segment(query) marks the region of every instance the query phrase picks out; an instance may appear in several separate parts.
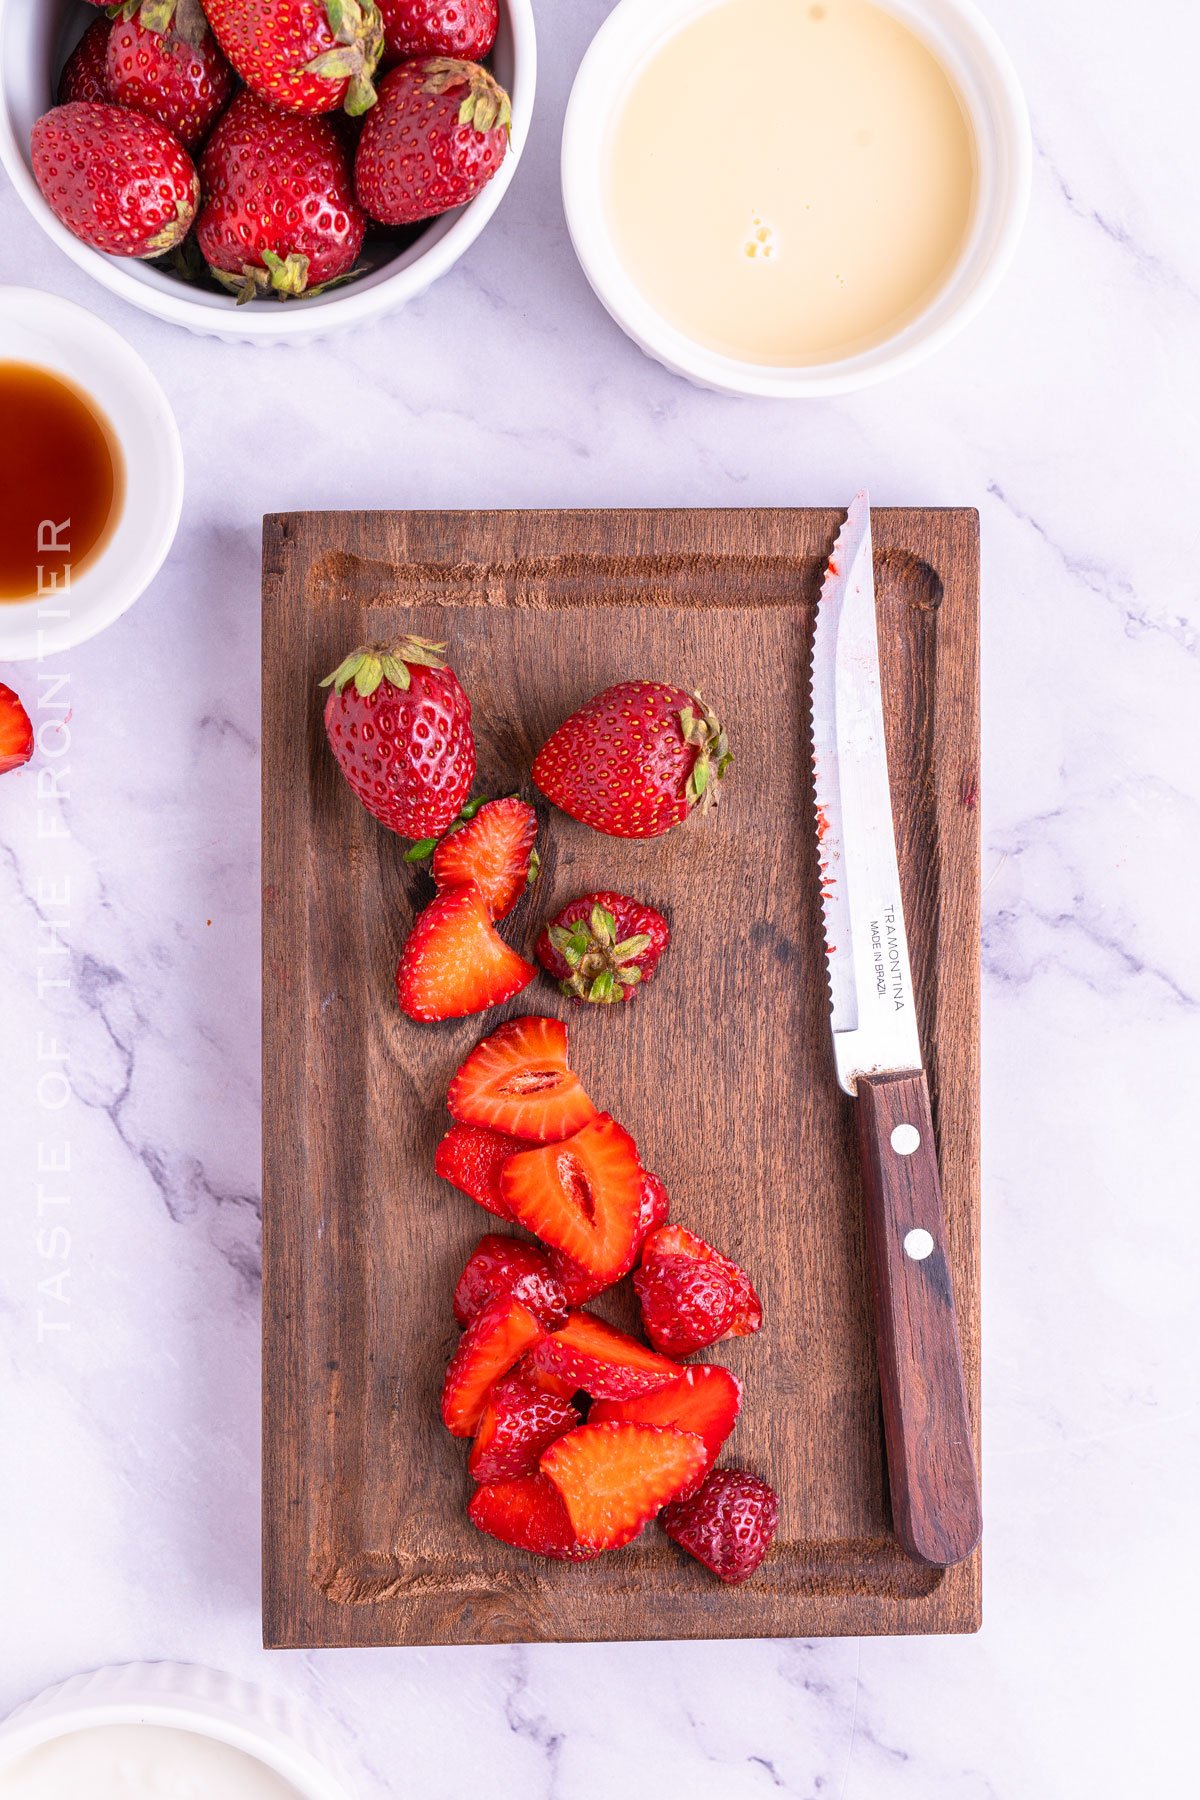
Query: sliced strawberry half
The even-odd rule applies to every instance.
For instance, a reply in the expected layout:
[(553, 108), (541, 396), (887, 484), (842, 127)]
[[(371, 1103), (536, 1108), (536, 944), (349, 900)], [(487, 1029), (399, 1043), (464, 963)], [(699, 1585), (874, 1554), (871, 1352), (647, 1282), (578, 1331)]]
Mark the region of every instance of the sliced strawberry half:
[(764, 1480), (743, 1470), (713, 1469), (695, 1494), (667, 1506), (661, 1522), (668, 1536), (725, 1582), (733, 1585), (749, 1578), (761, 1564), (777, 1530), (779, 1505), (775, 1492)]
[(664, 1506), (694, 1484), (707, 1456), (701, 1438), (672, 1429), (638, 1424), (589, 1422), (559, 1439), (542, 1455), (541, 1468), (560, 1492), (577, 1542), (595, 1550), (615, 1549), (631, 1541)]
[(34, 736), (30, 718), (18, 695), (5, 684), (0, 683), (0, 773), (9, 772), (27, 763), (33, 755)]
[(535, 846), (537, 819), (534, 808), (514, 796), (484, 803), (470, 820), (451, 829), (433, 851), (432, 873), (439, 892), (473, 883), (479, 888), (491, 918), (497, 922), (508, 915), (539, 872)]
[(736, 1423), (742, 1400), (742, 1385), (730, 1371), (718, 1365), (699, 1365), (688, 1367), (678, 1379), (652, 1392), (626, 1401), (597, 1401), (590, 1410), (589, 1423), (620, 1422), (668, 1426), (700, 1436), (706, 1447), (706, 1461), (695, 1486), (711, 1469)]
[(472, 884), (439, 895), (419, 914), (401, 954), (395, 976), (400, 1009), (419, 1022), (437, 1022), (482, 1011), (514, 997), (535, 977), (536, 969), (502, 940), (491, 922), (480, 890)]
[(524, 1017), (507, 1022), (480, 1043), (461, 1065), (450, 1087), (447, 1104), (453, 1117), (460, 1122), (484, 1126), (529, 1141), (544, 1143), (570, 1136), (595, 1116), (596, 1109), (567, 1061), (567, 1028), (558, 1020), (541, 1017)]
[(441, 1140), (435, 1153), (435, 1172), (495, 1215), (505, 1219), (512, 1219), (500, 1189), (500, 1171), (511, 1156), (526, 1147), (523, 1141), (481, 1126), (456, 1123)]
[(564, 1501), (555, 1485), (541, 1472), (526, 1477), (481, 1485), (468, 1505), (468, 1514), (476, 1528), (522, 1551), (557, 1560), (586, 1560), (598, 1553), (577, 1543)]
[(536, 1472), (540, 1455), (555, 1441), (581, 1423), (581, 1415), (570, 1401), (546, 1389), (536, 1378), (536, 1370), (526, 1375), (524, 1361), (493, 1386), (483, 1411), (468, 1462), (468, 1471), (477, 1482), (511, 1479)]
[(502, 1197), (513, 1217), (539, 1238), (606, 1283), (615, 1280), (630, 1264), (637, 1235), (643, 1173), (634, 1140), (609, 1114), (600, 1113), (567, 1140), (518, 1153), (504, 1165), (500, 1179)]
[(476, 1431), (492, 1386), (546, 1333), (534, 1314), (518, 1301), (501, 1296), (484, 1308), (467, 1328), (449, 1364), (443, 1386), (441, 1405), (443, 1421), (452, 1435), (468, 1437)]
[(627, 1266), (611, 1279), (599, 1277), (560, 1251), (552, 1249), (549, 1254), (550, 1267), (561, 1286), (569, 1305), (575, 1307), (583, 1305), (632, 1269), (640, 1254), (643, 1243), (650, 1232), (665, 1223), (669, 1217), (670, 1201), (666, 1187), (656, 1175), (643, 1171), (638, 1223), (635, 1240)]
[(497, 1298), (513, 1298), (528, 1308), (548, 1330), (565, 1324), (569, 1310), (561, 1287), (550, 1271), (548, 1257), (537, 1246), (496, 1234), (488, 1234), (480, 1240), (464, 1267), (454, 1291), (453, 1306), (456, 1319), (464, 1327)]
[(677, 1380), (683, 1371), (680, 1366), (585, 1311), (574, 1311), (565, 1326), (541, 1340), (532, 1354), (535, 1363), (597, 1399), (627, 1399), (653, 1391)]
[(634, 1275), (634, 1283), (641, 1305), (646, 1333), (655, 1348), (673, 1356), (684, 1356), (729, 1337), (751, 1335), (761, 1327), (763, 1309), (747, 1273), (696, 1235), (679, 1226), (667, 1225), (651, 1233), (645, 1243), (641, 1266)]

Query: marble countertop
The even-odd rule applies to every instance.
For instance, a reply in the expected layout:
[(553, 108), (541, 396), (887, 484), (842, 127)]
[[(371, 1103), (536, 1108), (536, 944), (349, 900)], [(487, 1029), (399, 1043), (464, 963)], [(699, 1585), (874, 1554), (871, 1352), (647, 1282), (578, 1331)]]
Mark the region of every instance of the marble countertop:
[[(555, 170), (568, 83), (604, 0), (538, 0), (543, 74), (535, 132), (494, 225), (450, 276), (402, 316), (304, 351), (255, 351), (191, 339), (112, 300), (53, 249), (0, 187), (0, 272), (81, 301), (126, 334), (159, 373), (181, 421), (190, 480), (182, 528), (169, 565), (123, 622), (55, 665), (69, 679), (71, 744), (57, 796), (30, 774), (0, 783), (0, 1043), (5, 1221), (0, 1297), (8, 1475), (0, 1490), (5, 1561), (0, 1710), (83, 1666), (155, 1657), (203, 1661), (288, 1689), (328, 1717), (364, 1799), (538, 1795), (550, 1800), (751, 1800), (770, 1794), (879, 1800), (1094, 1800), (1181, 1790), (1192, 1774), (1195, 1560), (1189, 1549), (1197, 1476), (1195, 1095), (1200, 1084), (1200, 959), (1179, 896), (1200, 891), (1196, 513), (1200, 212), (1193, 204), (1196, 21), (1179, 0), (1150, 0), (1133, 15), (1075, 0), (990, 5), (1025, 78), (1037, 134), (1033, 208), (1022, 252), (1000, 296), (968, 334), (910, 378), (848, 400), (781, 408), (697, 392), (642, 358), (593, 302), (566, 240)], [(978, 1638), (265, 1654), (258, 1646), (259, 937), (258, 932), (258, 563), (261, 514), (290, 507), (761, 503), (840, 505), (865, 481), (879, 503), (978, 505), (984, 545), (985, 1626)]]

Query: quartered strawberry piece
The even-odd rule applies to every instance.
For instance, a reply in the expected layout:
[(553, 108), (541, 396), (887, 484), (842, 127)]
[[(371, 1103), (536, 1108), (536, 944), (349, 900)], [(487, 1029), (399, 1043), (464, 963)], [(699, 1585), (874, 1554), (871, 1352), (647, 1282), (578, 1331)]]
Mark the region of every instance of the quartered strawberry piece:
[(505, 1164), (500, 1177), (502, 1197), (512, 1216), (537, 1236), (606, 1283), (615, 1280), (630, 1265), (637, 1234), (641, 1200), (642, 1172), (635, 1142), (611, 1116), (601, 1112), (567, 1140), (517, 1154)]
[(762, 1326), (761, 1302), (744, 1270), (683, 1227), (667, 1225), (651, 1233), (645, 1243), (641, 1266), (634, 1275), (634, 1285), (640, 1299), (646, 1333), (654, 1347), (672, 1356), (684, 1356), (729, 1337), (751, 1335)]
[(661, 1521), (667, 1535), (726, 1583), (733, 1584), (746, 1580), (758, 1568), (775, 1535), (778, 1522), (778, 1497), (766, 1482), (744, 1470), (713, 1470), (695, 1495), (667, 1506)]
[(567, 1065), (567, 1029), (559, 1020), (527, 1016), (507, 1022), (480, 1043), (460, 1067), (450, 1087), (447, 1104), (453, 1117), (460, 1122), (484, 1126), (533, 1142), (547, 1142), (570, 1136), (597, 1113), (576, 1075)]
[(33, 757), (34, 735), (30, 718), (18, 695), (5, 684), (0, 683), (0, 773), (9, 772), (27, 763)]
[(520, 1140), (484, 1127), (459, 1123), (454, 1124), (438, 1145), (434, 1164), (436, 1173), (495, 1215), (508, 1220), (511, 1216), (500, 1190), (500, 1172), (507, 1159), (527, 1146)]
[(545, 1475), (538, 1473), (526, 1477), (482, 1485), (474, 1492), (467, 1511), (476, 1528), (512, 1546), (535, 1555), (558, 1560), (586, 1560), (599, 1553), (577, 1543), (567, 1510), (559, 1491)]
[(666, 1504), (695, 1483), (707, 1453), (701, 1438), (672, 1429), (638, 1424), (590, 1422), (559, 1439), (542, 1455), (541, 1468), (560, 1492), (577, 1542), (595, 1550), (615, 1549), (631, 1541)]
[(477, 1483), (511, 1479), (536, 1472), (540, 1456), (556, 1440), (581, 1423), (581, 1415), (569, 1401), (549, 1391), (538, 1382), (536, 1369), (525, 1374), (525, 1360), (493, 1387), (485, 1405), (468, 1462), (468, 1470)]
[(677, 1380), (683, 1371), (680, 1366), (585, 1311), (574, 1311), (565, 1326), (538, 1342), (532, 1358), (539, 1367), (554, 1373), (596, 1399), (627, 1399), (653, 1391)]
[(666, 1222), (669, 1216), (670, 1200), (665, 1186), (656, 1175), (643, 1170), (637, 1233), (628, 1264), (612, 1279), (600, 1278), (557, 1249), (549, 1252), (550, 1268), (563, 1289), (568, 1305), (575, 1307), (583, 1305), (634, 1268), (647, 1235)]
[(536, 1246), (505, 1236), (490, 1234), (481, 1239), (463, 1269), (454, 1292), (453, 1306), (457, 1322), (464, 1327), (497, 1298), (512, 1298), (524, 1304), (548, 1330), (566, 1323), (568, 1309), (561, 1287), (551, 1273), (547, 1255)]
[(537, 817), (533, 807), (513, 796), (485, 803), (467, 822), (452, 828), (433, 851), (432, 873), (439, 892), (473, 882), (480, 890), (491, 918), (497, 922), (509, 914), (537, 875), (538, 863), (534, 846), (537, 830)]
[(475, 1434), (492, 1386), (533, 1346), (545, 1336), (542, 1325), (529, 1309), (513, 1298), (496, 1298), (479, 1313), (467, 1328), (449, 1364), (443, 1386), (441, 1404), (443, 1422), (453, 1435), (465, 1437)]
[(415, 1021), (436, 1022), (478, 1012), (514, 997), (533, 979), (536, 970), (499, 936), (489, 918), (480, 890), (472, 884), (440, 895), (418, 915), (400, 958), (395, 979), (400, 1008)]
[(626, 1401), (596, 1401), (589, 1413), (589, 1423), (621, 1422), (668, 1426), (699, 1436), (705, 1444), (706, 1459), (696, 1486), (716, 1461), (737, 1420), (742, 1398), (742, 1385), (730, 1371), (714, 1364), (688, 1367), (678, 1379), (652, 1392)]

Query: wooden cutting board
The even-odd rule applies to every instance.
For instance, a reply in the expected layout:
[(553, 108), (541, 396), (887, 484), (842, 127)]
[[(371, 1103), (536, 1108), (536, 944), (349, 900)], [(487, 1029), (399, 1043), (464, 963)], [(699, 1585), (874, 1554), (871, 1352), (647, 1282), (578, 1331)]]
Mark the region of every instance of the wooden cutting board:
[[(264, 1626), (267, 1645), (290, 1646), (973, 1631), (980, 1623), (979, 1557), (943, 1573), (908, 1560), (891, 1535), (851, 1113), (834, 1080), (815, 871), (806, 718), (806, 661), (821, 573), (841, 515), (804, 509), (274, 515), (264, 527)], [(627, 1549), (583, 1566), (540, 1563), (475, 1532), (466, 1518), (466, 1446), (445, 1434), (438, 1416), (439, 1383), (457, 1337), (450, 1293), (469, 1250), (494, 1221), (432, 1173), (448, 1081), (469, 1048), (504, 1016), (540, 1010), (570, 1018), (572, 1059), (591, 1095), (621, 1118), (673, 1195), (674, 1216), (744, 1263), (763, 1295), (765, 1330), (710, 1352), (745, 1381), (744, 1412), (723, 1459), (761, 1472), (782, 1497), (777, 1546), (749, 1585), (725, 1589), (653, 1527)], [(627, 1008), (576, 1008), (544, 980), (487, 1019), (420, 1027), (399, 1014), (392, 984), (397, 953), (431, 883), (352, 797), (324, 743), (318, 682), (354, 644), (407, 631), (441, 641), (473, 700), (481, 792), (521, 791), (538, 803), (544, 877), (504, 929), (527, 950), (542, 919), (579, 892), (615, 884), (664, 907), (675, 939), (654, 985)], [(873, 514), (883, 673), (901, 871), (941, 1154), (948, 1230), (969, 1390), (978, 1408), (978, 526), (973, 510), (882, 510)], [(604, 838), (550, 809), (528, 782), (533, 753), (563, 716), (609, 682), (637, 674), (700, 686), (725, 721), (736, 756), (718, 813), (643, 844)], [(599, 1308), (632, 1327), (630, 1295)]]

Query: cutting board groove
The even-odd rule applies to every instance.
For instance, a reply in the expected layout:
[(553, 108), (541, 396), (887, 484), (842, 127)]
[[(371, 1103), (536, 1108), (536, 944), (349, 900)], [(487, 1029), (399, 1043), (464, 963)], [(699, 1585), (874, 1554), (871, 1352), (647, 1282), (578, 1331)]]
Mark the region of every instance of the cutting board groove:
[[(270, 1646), (972, 1631), (980, 1622), (979, 1557), (942, 1573), (909, 1560), (891, 1537), (851, 1108), (832, 1075), (806, 751), (806, 661), (820, 577), (840, 515), (806, 510), (303, 514), (268, 517), (264, 529), (264, 1636)], [(759, 1284), (767, 1316), (764, 1333), (711, 1351), (746, 1382), (744, 1413), (724, 1458), (761, 1471), (782, 1494), (778, 1545), (752, 1584), (723, 1589), (653, 1528), (628, 1549), (584, 1567), (540, 1564), (474, 1532), (465, 1518), (465, 1449), (441, 1429), (436, 1394), (455, 1339), (451, 1287), (474, 1241), (495, 1222), (432, 1174), (447, 1082), (467, 1049), (505, 1014), (536, 1010), (570, 1019), (573, 1059), (592, 1094), (621, 1118), (673, 1195), (675, 1215), (745, 1263)], [(356, 803), (325, 748), (317, 683), (354, 643), (406, 630), (443, 641), (473, 700), (482, 792), (522, 791), (539, 805), (544, 877), (504, 929), (526, 950), (546, 913), (587, 888), (616, 884), (665, 907), (676, 937), (655, 985), (625, 1009), (573, 1009), (544, 981), (488, 1020), (420, 1028), (398, 1014), (392, 983), (396, 955), (430, 882)], [(874, 515), (882, 663), (901, 870), (937, 1129), (968, 1386), (978, 1412), (978, 530), (973, 510), (877, 510)], [(701, 686), (726, 722), (737, 759), (719, 812), (645, 845), (606, 840), (549, 809), (528, 783), (531, 756), (559, 719), (604, 684), (634, 673)], [(619, 1293), (600, 1309), (631, 1326), (631, 1298)]]

